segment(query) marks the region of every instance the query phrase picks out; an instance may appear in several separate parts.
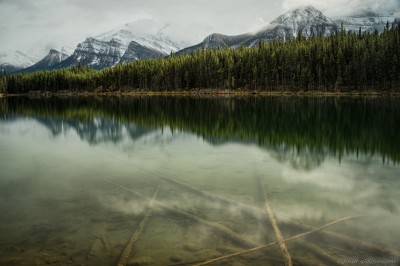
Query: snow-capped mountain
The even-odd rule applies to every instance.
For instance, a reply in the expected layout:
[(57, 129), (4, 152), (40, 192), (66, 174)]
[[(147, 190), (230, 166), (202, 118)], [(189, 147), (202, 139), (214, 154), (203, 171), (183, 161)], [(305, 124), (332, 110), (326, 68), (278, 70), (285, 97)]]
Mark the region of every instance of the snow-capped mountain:
[[(303, 37), (309, 37), (313, 35), (321, 35), (326, 36), (340, 29), (341, 23), (346, 30), (358, 31), (361, 26), (361, 31), (382, 31), (388, 21), (390, 25), (395, 19), (400, 17), (400, 11), (389, 11), (383, 14), (378, 14), (371, 12), (361, 12), (355, 15), (344, 17), (336, 17), (332, 19), (326, 16), (320, 11), (311, 6), (306, 6), (289, 11), (275, 19), (258, 32), (231, 36), (215, 33), (208, 36), (200, 43), (180, 50), (180, 45), (172, 41), (160, 31), (160, 25), (149, 25), (150, 21), (141, 21), (127, 24), (99, 35), (86, 38), (86, 40), (78, 44), (76, 48), (68, 52), (68, 49), (58, 50), (60, 54), (51, 52), (39, 62), (33, 66), (38, 61), (38, 57), (25, 54), (19, 51), (0, 53), (0, 70), (5, 69), (7, 73), (31, 66), (27, 71), (48, 69), (67, 68), (78, 64), (89, 65), (97, 70), (107, 67), (112, 67), (119, 63), (129, 62), (141, 59), (154, 58), (165, 56), (172, 52), (177, 54), (190, 53), (198, 49), (216, 49), (226, 47), (236, 48), (240, 46), (253, 47), (261, 40), (267, 42), (273, 40), (289, 40), (297, 37), (300, 32)], [(67, 59), (64, 55), (70, 55)]]
[(64, 60), (70, 56), (65, 48), (62, 48), (60, 52), (54, 49), (51, 49), (47, 55), (41, 60), (35, 64), (27, 68), (23, 69), (17, 72), (32, 72), (40, 70), (50, 69)]
[(285, 28), (290, 30), (289, 38), (293, 38), (297, 36), (300, 31), (304, 37), (308, 37), (319, 34), (328, 35), (334, 30), (336, 30), (336, 26), (333, 20), (324, 15), (322, 12), (311, 6), (307, 6), (289, 11), (272, 21), (271, 24), (274, 27)]
[(106, 42), (90, 37), (92, 38), (88, 38), (83, 42), (78, 44), (77, 47), (72, 55), (52, 68), (66, 68), (74, 66), (79, 63), (83, 65), (90, 65), (96, 69), (101, 69), (105, 67), (112, 66), (119, 62), (123, 52), (120, 44), (113, 40)]
[(260, 39), (266, 42), (273, 40), (279, 40), (286, 41), (297, 37), (299, 33), (304, 37), (308, 37), (320, 35), (327, 36), (338, 30), (337, 24), (331, 19), (326, 16), (320, 11), (311, 6), (307, 6), (289, 11), (272, 21), (268, 27), (262, 30), (241, 44), (242, 45), (251, 47), (257, 44)]
[(235, 36), (228, 36), (220, 34), (211, 34), (200, 43), (194, 46), (186, 48), (178, 53), (189, 53), (199, 48), (214, 49), (225, 47), (230, 47), (235, 48), (242, 45), (244, 46), (251, 47), (257, 44), (261, 40), (267, 42), (273, 40), (283, 40), (283, 41), (295, 38), (300, 32), (303, 37), (308, 37), (321, 34), (326, 36), (337, 30), (338, 28), (337, 24), (331, 19), (327, 17), (320, 11), (311, 6), (304, 7), (292, 10), (280, 16), (274, 20), (266, 27), (262, 30), (254, 34), (249, 33)]
[(5, 51), (7, 52), (0, 53), (0, 70), (4, 70), (7, 74), (8, 73), (14, 72), (32, 65), (36, 62), (38, 61), (38, 60), (37, 56), (32, 55), (28, 55), (20, 51)]
[(228, 36), (215, 33), (208, 36), (200, 43), (177, 52), (177, 54), (186, 53), (190, 53), (198, 49), (216, 49), (224, 47), (230, 47), (235, 48), (241, 46), (251, 47), (257, 44), (260, 40), (267, 42), (273, 40), (281, 40), (283, 41), (296, 38), (299, 33), (305, 37), (309, 37), (315, 35), (320, 35), (327, 36), (334, 32), (339, 30), (342, 23), (346, 31), (358, 31), (360, 27), (363, 32), (366, 31), (371, 32), (376, 30), (382, 32), (387, 23), (391, 24), (395, 19), (400, 17), (400, 12), (390, 11), (384, 14), (378, 14), (370, 12), (366, 12), (356, 15), (344, 17), (336, 17), (332, 19), (324, 15), (322, 12), (311, 6), (305, 6), (287, 12), (274, 20), (262, 30), (254, 34), (245, 34), (234, 36)]
[(128, 23), (123, 26), (102, 34), (95, 37), (94, 38), (101, 41), (106, 42), (114, 41), (120, 44), (123, 51), (125, 51), (131, 41), (137, 42), (139, 44), (143, 46), (153, 50), (158, 51), (166, 55), (170, 53), (170, 52), (174, 52), (180, 49), (179, 45), (171, 40), (161, 32), (149, 33), (138, 32), (134, 24), (135, 23), (130, 24)]
[(382, 13), (367, 12), (363, 12), (349, 16), (343, 17), (333, 17), (334, 21), (339, 25), (343, 24), (344, 29), (347, 31), (351, 30), (353, 32), (358, 32), (360, 28), (362, 32), (366, 31), (367, 32), (373, 32), (378, 29), (378, 32), (382, 32), (386, 26), (389, 21), (390, 27), (393, 22), (395, 18), (400, 18), (400, 12), (390, 11)]
[(134, 32), (130, 24), (123, 25), (124, 26), (94, 37), (90, 37), (78, 45), (73, 54), (67, 59), (52, 68), (60, 68), (71, 67), (79, 63), (83, 65), (89, 65), (96, 69), (101, 69), (107, 67), (113, 67), (118, 63), (134, 61), (140, 59), (153, 58), (167, 55), (180, 49), (179, 45), (175, 43), (162, 33), (148, 34)]

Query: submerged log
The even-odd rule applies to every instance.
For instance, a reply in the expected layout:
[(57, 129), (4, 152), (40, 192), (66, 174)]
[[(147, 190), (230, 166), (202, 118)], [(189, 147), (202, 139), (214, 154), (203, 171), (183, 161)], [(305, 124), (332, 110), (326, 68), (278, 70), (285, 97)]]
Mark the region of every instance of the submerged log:
[[(212, 222), (198, 216), (179, 209), (157, 200), (153, 201), (154, 206), (173, 212), (177, 214), (191, 219), (201, 224), (206, 225), (219, 232), (223, 234), (231, 240), (240, 245), (247, 248), (257, 246), (260, 244), (244, 237), (233, 231), (227, 227), (221, 224), (214, 222)], [(123, 186), (117, 183), (110, 181), (106, 179), (100, 179), (105, 182), (109, 183), (122, 189), (130, 192), (140, 197), (150, 200), (150, 198), (132, 189)]]
[[(388, 255), (398, 257), (400, 257), (400, 253), (394, 250), (384, 247), (379, 246), (375, 244), (364, 240), (358, 239), (339, 233), (327, 230), (325, 230), (320, 232), (320, 233), (350, 246), (355, 247), (359, 246), (365, 249), (374, 254), (383, 255)], [(316, 227), (302, 223), (291, 221), (285, 221), (284, 223), (295, 227), (307, 230), (311, 230)]]
[(262, 191), (261, 195), (263, 199), (265, 211), (268, 216), (278, 241), (279, 247), (282, 253), (284, 261), (285, 266), (291, 266), (292, 264), (292, 260), (290, 254), (288, 250), (280, 229), (277, 222), (271, 206), (268, 198), (267, 193), (262, 182), (260, 178), (258, 176), (257, 180), (258, 179), (261, 191)]
[(184, 188), (196, 194), (223, 204), (225, 204), (237, 207), (242, 211), (251, 216), (258, 218), (260, 213), (262, 213), (262, 209), (253, 206), (240, 202), (224, 197), (202, 190), (185, 183), (176, 180), (161, 176), (157, 176), (171, 183), (175, 184)]
[(335, 266), (342, 265), (339, 263), (337, 258), (334, 258), (330, 255), (324, 250), (318, 246), (310, 242), (304, 242), (303, 244), (302, 242), (302, 247), (306, 248), (308, 250), (312, 253), (315, 254), (316, 257), (322, 261), (324, 265), (337, 265)]
[[(201, 263), (195, 264), (195, 266), (207, 265), (212, 263), (230, 258), (243, 255), (246, 254), (260, 250), (269, 248), (280, 244), (276, 241), (265, 245), (261, 245), (253, 248), (241, 251), (234, 253), (205, 261)], [(360, 217), (363, 217), (361, 216), (350, 216), (348, 217), (341, 218), (333, 221), (320, 227), (314, 229), (285, 239), (286, 242), (301, 238), (314, 233), (322, 230), (328, 227), (341, 222)]]
[[(254, 217), (259, 217), (259, 214), (263, 212), (263, 210), (255, 206), (253, 206), (224, 197), (222, 197), (211, 192), (204, 191), (183, 182), (172, 179), (154, 174), (153, 175), (175, 184), (180, 186), (184, 188), (197, 194), (216, 201), (221, 203), (240, 208), (244, 212)], [(373, 243), (359, 239), (355, 239), (351, 237), (335, 232), (323, 230), (318, 233), (337, 239), (352, 246), (361, 246), (366, 249), (374, 253), (385, 255), (389, 255), (393, 256), (400, 257), (400, 253), (394, 250), (385, 247), (381, 247)], [(309, 225), (288, 220), (278, 220), (278, 224), (282, 224), (289, 225), (298, 229), (304, 230), (311, 230), (315, 228)]]
[(139, 239), (139, 238), (147, 224), (150, 217), (153, 211), (152, 205), (156, 199), (157, 196), (160, 189), (160, 185), (158, 184), (156, 189), (148, 203), (147, 209), (145, 214), (142, 219), (137, 228), (133, 233), (121, 254), (121, 255), (117, 264), (119, 266), (125, 266), (127, 263), (130, 255), (133, 250), (135, 244)]

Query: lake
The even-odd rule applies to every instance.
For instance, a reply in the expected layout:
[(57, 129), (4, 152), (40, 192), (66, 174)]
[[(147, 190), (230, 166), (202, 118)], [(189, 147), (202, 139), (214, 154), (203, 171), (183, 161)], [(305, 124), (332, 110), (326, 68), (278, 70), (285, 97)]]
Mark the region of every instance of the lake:
[[(363, 265), (367, 264), (398, 265), (400, 245), (400, 137), (400, 98), (302, 97), (94, 97), (40, 98), (12, 97), (0, 99), (0, 265), (191, 265), (232, 254), (236, 255), (213, 262), (208, 265), (282, 265), (290, 259), (294, 265)], [(276, 243), (278, 234), (285, 240)]]

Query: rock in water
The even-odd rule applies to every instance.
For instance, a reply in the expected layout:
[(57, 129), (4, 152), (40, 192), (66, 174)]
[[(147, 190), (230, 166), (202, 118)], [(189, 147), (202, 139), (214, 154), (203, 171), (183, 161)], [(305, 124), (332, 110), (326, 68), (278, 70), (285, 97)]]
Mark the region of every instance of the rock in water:
[(185, 243), (187, 244), (183, 245), (183, 250), (191, 252), (196, 252), (201, 250), (201, 248), (197, 245), (193, 243)]
[(102, 242), (99, 238), (96, 238), (93, 242), (86, 257), (86, 259), (89, 259), (93, 257), (100, 257), (104, 250), (104, 246)]
[(182, 261), (182, 257), (180, 255), (176, 254), (174, 256), (173, 254), (170, 258), (170, 261), (176, 263), (180, 262)]
[(139, 258), (134, 258), (128, 261), (127, 266), (141, 266), (150, 265), (152, 263), (152, 259), (149, 257), (137, 257)]

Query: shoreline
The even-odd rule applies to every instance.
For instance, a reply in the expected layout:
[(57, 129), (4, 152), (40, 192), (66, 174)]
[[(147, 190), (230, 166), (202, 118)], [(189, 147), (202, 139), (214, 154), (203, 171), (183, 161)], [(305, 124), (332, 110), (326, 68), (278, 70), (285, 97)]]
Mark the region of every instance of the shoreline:
[(359, 91), (355, 90), (346, 92), (338, 91), (331, 92), (318, 90), (304, 91), (271, 91), (249, 90), (227, 90), (205, 89), (200, 89), (196, 90), (187, 90), (165, 91), (142, 91), (138, 90), (132, 91), (99, 91), (95, 92), (83, 91), (61, 91), (57, 92), (41, 91), (33, 91), (26, 93), (14, 94), (0, 93), (0, 98), (9, 97), (27, 96), (28, 97), (77, 97), (100, 96), (109, 96), (113, 97), (118, 96), (200, 96), (223, 97), (257, 96), (282, 96), (313, 97), (386, 97), (391, 96), (396, 97), (400, 97), (400, 92), (387, 92), (365, 91)]

